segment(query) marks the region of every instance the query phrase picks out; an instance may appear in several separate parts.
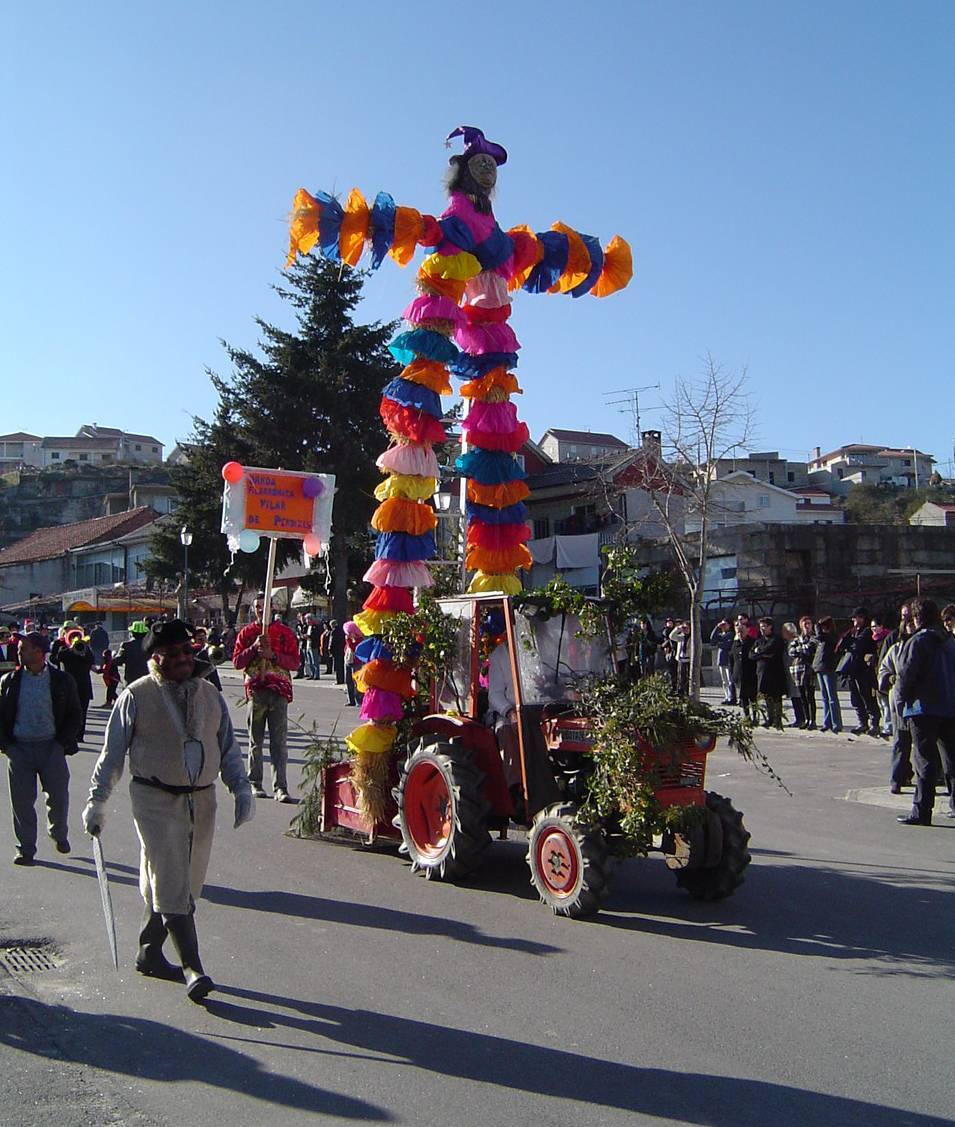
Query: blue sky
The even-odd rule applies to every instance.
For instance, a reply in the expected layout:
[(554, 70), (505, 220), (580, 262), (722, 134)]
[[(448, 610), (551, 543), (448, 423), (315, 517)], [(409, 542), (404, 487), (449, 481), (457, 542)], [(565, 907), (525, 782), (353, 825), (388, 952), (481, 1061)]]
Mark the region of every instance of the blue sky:
[[(5, 171), (0, 181), (0, 376), (4, 392), (0, 432), (72, 433), (87, 420), (155, 434), (168, 444), (188, 434), (192, 414), (211, 415), (215, 399), (204, 368), (227, 369), (219, 339), (249, 348), (256, 340), (255, 316), (289, 325), (291, 312), (271, 293), (287, 249), (286, 218), (296, 188), (387, 190), (401, 203), (440, 213), (448, 131), (472, 123), (509, 149), (494, 205), (499, 222), (545, 230), (558, 218), (605, 241), (618, 232), (633, 245), (637, 274), (628, 290), (606, 300), (521, 294), (511, 321), (523, 343), (519, 411), (536, 439), (549, 426), (613, 431), (628, 438), (629, 419), (607, 404), (605, 393), (695, 375), (706, 351), (729, 368), (747, 367), (758, 414), (757, 449), (780, 449), (793, 459), (854, 440), (920, 446), (950, 470), (955, 429), (953, 402), (955, 91), (955, 5), (949, 2), (649, 3), (321, 4), (64, 4), (7, 9), (0, 86), (5, 113)], [(387, 262), (368, 284), (361, 312), (367, 320), (395, 318), (413, 293), (413, 273)], [(660, 392), (643, 393), (644, 426), (652, 425)]]

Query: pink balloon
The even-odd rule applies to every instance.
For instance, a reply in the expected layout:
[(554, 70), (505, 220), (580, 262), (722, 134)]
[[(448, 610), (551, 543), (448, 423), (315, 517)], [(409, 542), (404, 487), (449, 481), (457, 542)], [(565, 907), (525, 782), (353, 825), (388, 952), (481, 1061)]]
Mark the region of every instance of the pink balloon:
[(319, 478), (311, 477), (303, 479), (302, 486), (302, 491), (304, 496), (309, 499), (318, 497), (323, 493), (324, 487), (323, 483)]
[(311, 556), (316, 556), (322, 551), (322, 543), (319, 537), (312, 534), (304, 536), (303, 545), (306, 553)]
[(221, 471), (223, 479), (227, 482), (235, 484), (242, 480), (244, 473), (243, 465), (235, 461), (230, 461), (223, 466)]

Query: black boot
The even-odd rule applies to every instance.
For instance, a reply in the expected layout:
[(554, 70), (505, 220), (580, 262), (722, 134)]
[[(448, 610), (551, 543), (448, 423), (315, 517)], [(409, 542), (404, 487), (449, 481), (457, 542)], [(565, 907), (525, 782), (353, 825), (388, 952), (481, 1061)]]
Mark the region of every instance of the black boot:
[(204, 972), (199, 955), (197, 935), (193, 913), (176, 915), (164, 915), (162, 918), (179, 956), (185, 978), (187, 993), (189, 999), (197, 1003), (201, 1002), (214, 987), (214, 983)]
[(170, 981), (184, 982), (183, 971), (169, 962), (162, 953), (162, 946), (167, 936), (167, 930), (160, 913), (152, 911), (147, 905), (145, 910), (139, 938), (139, 948), (135, 963), (136, 970), (141, 974)]

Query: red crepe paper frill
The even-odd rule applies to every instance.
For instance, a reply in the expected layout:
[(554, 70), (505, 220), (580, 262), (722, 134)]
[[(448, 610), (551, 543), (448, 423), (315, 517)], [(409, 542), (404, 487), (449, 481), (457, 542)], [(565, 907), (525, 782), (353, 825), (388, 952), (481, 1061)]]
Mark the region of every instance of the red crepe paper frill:
[(527, 523), (486, 525), (483, 521), (471, 520), (467, 530), (467, 545), (494, 550), (506, 550), (525, 543), (531, 539), (531, 531)]
[(379, 412), (385, 426), (392, 434), (409, 439), (417, 443), (441, 443), (446, 441), (446, 432), (441, 422), (432, 416), (413, 408), (407, 408), (382, 396)]
[(365, 610), (387, 611), (414, 614), (415, 610), (411, 591), (405, 588), (389, 586), (390, 587), (376, 587), (364, 602), (363, 606)]

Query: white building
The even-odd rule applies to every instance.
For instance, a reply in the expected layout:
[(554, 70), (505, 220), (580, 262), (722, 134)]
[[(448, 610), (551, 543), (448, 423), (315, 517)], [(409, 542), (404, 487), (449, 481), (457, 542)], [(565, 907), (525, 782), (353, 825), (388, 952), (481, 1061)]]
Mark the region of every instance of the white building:
[(537, 444), (553, 463), (588, 462), (603, 458), (612, 457), (625, 453), (629, 447), (625, 442), (613, 435), (597, 432), (554, 429), (548, 429)]
[(23, 432), (16, 432), (0, 436), (0, 470), (13, 469), (23, 466), (34, 466), (39, 468), (42, 464), (41, 437)]
[[(830, 499), (823, 493), (806, 496), (758, 480), (748, 473), (738, 471), (711, 483), (708, 523), (712, 530), (748, 524), (775, 524), (844, 523), (844, 513), (832, 505)], [(685, 518), (685, 533), (700, 532), (701, 523), (699, 513), (689, 504)]]
[(808, 466), (810, 483), (821, 486), (833, 493), (845, 494), (854, 485), (892, 485), (911, 488), (926, 487), (933, 473), (935, 461), (933, 457), (912, 447), (903, 449), (858, 443), (846, 445), (823, 455), (819, 447), (815, 448)]
[(43, 467), (60, 466), (69, 461), (85, 465), (97, 465), (121, 463), (161, 464), (163, 459), (163, 443), (152, 436), (125, 432), (115, 428), (101, 427), (97, 424), (82, 425), (75, 436), (46, 436), (41, 441), (41, 463)]
[(909, 525), (955, 527), (955, 504), (926, 502), (909, 517)]

